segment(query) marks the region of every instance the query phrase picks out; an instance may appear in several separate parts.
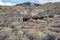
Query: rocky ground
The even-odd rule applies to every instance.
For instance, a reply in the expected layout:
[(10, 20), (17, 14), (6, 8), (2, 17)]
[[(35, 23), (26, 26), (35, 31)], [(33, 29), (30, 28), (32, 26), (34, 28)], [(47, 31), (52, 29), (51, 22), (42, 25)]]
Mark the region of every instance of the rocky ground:
[(59, 10), (60, 6), (59, 3), (48, 3), (46, 4), (45, 4), (37, 6), (29, 6), (25, 5), (27, 6), (23, 5), (11, 6), (7, 7), (9, 6), (0, 6), (0, 40), (60, 40), (60, 10), (59, 12), (60, 8)]

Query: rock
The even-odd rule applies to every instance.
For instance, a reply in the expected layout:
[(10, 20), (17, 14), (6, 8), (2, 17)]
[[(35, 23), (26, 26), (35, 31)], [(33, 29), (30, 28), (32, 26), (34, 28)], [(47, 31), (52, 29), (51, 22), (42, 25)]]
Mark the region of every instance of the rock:
[(55, 15), (53, 16), (58, 18), (60, 15)]
[(9, 34), (10, 33), (4, 32), (1, 31), (0, 34), (0, 40), (6, 40), (8, 38)]
[(37, 22), (47, 23), (46, 22), (45, 20), (39, 20), (38, 18)]

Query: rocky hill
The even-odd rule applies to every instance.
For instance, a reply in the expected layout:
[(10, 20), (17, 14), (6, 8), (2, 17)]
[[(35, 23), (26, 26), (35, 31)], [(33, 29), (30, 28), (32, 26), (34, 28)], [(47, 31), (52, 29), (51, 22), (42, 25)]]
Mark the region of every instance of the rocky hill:
[(31, 3), (27, 2), (27, 3), (18, 4), (13, 6), (0, 6), (0, 40), (60, 40), (60, 2), (50, 3), (43, 4), (39, 4)]

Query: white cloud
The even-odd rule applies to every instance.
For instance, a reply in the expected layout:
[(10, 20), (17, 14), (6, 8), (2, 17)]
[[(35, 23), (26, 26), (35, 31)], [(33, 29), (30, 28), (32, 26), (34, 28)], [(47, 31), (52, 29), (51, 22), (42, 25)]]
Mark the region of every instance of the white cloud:
[(8, 2), (5, 3), (1, 1), (3, 0), (0, 0), (0, 5), (4, 6), (5, 5), (9, 6), (16, 5)]
[(60, 0), (38, 0), (38, 3), (42, 3), (40, 4), (51, 2), (60, 2)]

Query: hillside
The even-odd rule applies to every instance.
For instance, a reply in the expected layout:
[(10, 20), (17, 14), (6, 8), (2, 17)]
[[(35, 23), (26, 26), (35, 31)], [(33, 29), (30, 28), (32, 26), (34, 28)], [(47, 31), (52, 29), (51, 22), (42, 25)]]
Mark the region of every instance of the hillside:
[(60, 2), (50, 3), (43, 4), (39, 4), (31, 3), (27, 2), (27, 3), (18, 4), (13, 6), (0, 6), (0, 40), (60, 40)]

